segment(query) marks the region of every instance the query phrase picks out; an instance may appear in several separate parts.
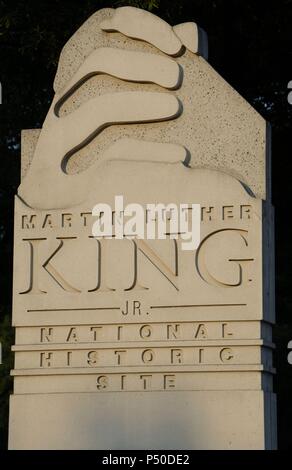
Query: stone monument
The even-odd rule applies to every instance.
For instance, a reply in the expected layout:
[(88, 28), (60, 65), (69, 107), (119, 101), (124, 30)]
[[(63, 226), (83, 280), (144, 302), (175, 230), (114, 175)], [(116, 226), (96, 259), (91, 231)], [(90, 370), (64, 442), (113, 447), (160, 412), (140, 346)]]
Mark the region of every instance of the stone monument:
[[(273, 392), (272, 325), (274, 321), (273, 214), (270, 183), (270, 148), (267, 122), (207, 63), (207, 35), (193, 22), (172, 26), (150, 13), (131, 7), (99, 10), (74, 34), (62, 51), (54, 85), (55, 95), (42, 129), (22, 131), (22, 179), (15, 201), (14, 285), (13, 324), (16, 330), (14, 380), (14, 391), (10, 403), (9, 449), (274, 449), (276, 445), (276, 406)], [(104, 202), (112, 207), (118, 194), (128, 204), (188, 204), (200, 204), (200, 243), (195, 250), (181, 250), (181, 236), (174, 239), (166, 229), (165, 239), (93, 237), (94, 205)], [(112, 210), (112, 227), (116, 229), (117, 213)]]

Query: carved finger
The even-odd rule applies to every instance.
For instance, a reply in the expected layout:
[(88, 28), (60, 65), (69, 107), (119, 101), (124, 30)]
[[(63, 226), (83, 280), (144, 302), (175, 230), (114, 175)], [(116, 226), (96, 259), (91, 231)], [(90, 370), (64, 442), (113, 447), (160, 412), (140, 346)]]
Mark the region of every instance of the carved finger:
[(100, 24), (101, 29), (105, 31), (117, 31), (129, 37), (145, 41), (153, 45), (163, 52), (169, 55), (175, 56), (179, 55), (183, 48), (182, 44), (178, 37), (174, 32), (172, 28), (168, 23), (149, 12), (132, 7), (122, 7), (117, 9), (116, 9), (112, 18), (104, 21)]
[(173, 60), (167, 57), (146, 53), (122, 50), (113, 48), (100, 48), (92, 53), (81, 66), (65, 89), (62, 96), (57, 102), (55, 106), (55, 112), (57, 115), (61, 106), (74, 91), (91, 76), (99, 74), (107, 74), (123, 80), (144, 83), (153, 83), (169, 89), (173, 89), (179, 86), (181, 79), (179, 65)]

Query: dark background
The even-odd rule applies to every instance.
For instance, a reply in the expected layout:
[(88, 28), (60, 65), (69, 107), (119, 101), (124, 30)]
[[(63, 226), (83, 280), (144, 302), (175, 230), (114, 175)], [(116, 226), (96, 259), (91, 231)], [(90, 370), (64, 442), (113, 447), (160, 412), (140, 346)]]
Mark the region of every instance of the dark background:
[(0, 448), (7, 448), (8, 397), (13, 384), (9, 372), (13, 362), (10, 347), (13, 341), (13, 332), (10, 326), (11, 318), (12, 268), (13, 250), (13, 201), (20, 177), (20, 129), (41, 127), (53, 96), (53, 81), (61, 48), (83, 22), (99, 8), (131, 5), (148, 9), (173, 24), (194, 20), (207, 31), (209, 40), (209, 63), (248, 101), (272, 124), (273, 170), (273, 201), (276, 211), (276, 299), (277, 324), (274, 330), (274, 339), (276, 343), (275, 363), (278, 373), (275, 380), (275, 390), (278, 395), (278, 426), (279, 448), (288, 449), (292, 444), (292, 366), (287, 363), (287, 344), (292, 338), (292, 286), (291, 209), (292, 205), (291, 172), (292, 107), (287, 100), (288, 91), (287, 84), (292, 78), (292, 0), (143, 0), (139, 1), (67, 0), (28, 0), (24, 1), (0, 0), (0, 79), (3, 90), (3, 103), (0, 107), (0, 338), (3, 348), (3, 363), (0, 367)]

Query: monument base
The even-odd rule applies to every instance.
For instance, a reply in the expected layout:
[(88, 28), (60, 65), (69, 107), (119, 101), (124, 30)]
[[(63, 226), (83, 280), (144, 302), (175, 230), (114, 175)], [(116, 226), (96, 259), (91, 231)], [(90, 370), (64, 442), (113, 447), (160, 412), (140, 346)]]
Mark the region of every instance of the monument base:
[(274, 434), (276, 414), (276, 404), (275, 393), (260, 391), (223, 391), (172, 391), (167, 393), (155, 392), (128, 392), (120, 393), (110, 392), (97, 394), (89, 393), (11, 395), (10, 411), (9, 449), (90, 449), (94, 450), (101, 449), (195, 449), (276, 449), (276, 438)]

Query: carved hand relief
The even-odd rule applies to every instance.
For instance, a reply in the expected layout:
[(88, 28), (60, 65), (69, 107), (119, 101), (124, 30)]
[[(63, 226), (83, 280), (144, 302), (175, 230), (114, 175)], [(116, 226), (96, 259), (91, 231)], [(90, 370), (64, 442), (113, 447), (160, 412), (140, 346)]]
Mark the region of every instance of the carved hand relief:
[[(66, 56), (66, 48), (62, 54), (55, 83), (56, 93), (40, 134), (29, 169), (18, 190), (19, 197), (30, 207), (41, 209), (55, 209), (73, 207), (86, 201), (102, 172), (101, 166), (111, 160), (143, 162), (184, 164), (188, 167), (213, 168), (229, 173), (249, 186), (256, 194), (264, 197), (265, 189), (263, 156), (265, 139), (265, 122), (220, 78), (200, 56), (206, 57), (207, 40), (203, 31), (194, 23), (184, 23), (173, 27), (151, 13), (131, 7), (101, 10), (96, 14), (95, 41), (88, 51), (82, 31), (74, 44), (74, 55)], [(93, 154), (88, 165), (79, 160), (80, 170), (73, 175), (70, 171), (70, 162), (79, 154), (83, 155), (83, 161)], [(259, 166), (258, 172), (253, 169), (254, 164)]]
[[(99, 168), (106, 160), (132, 160), (171, 163), (187, 162), (187, 152), (182, 144), (153, 142), (126, 138), (110, 143), (98, 160), (87, 170), (77, 175), (66, 174), (66, 162), (77, 151), (85, 146), (107, 127), (123, 123), (140, 123), (159, 122), (167, 120), (178, 119), (183, 111), (183, 105), (175, 95), (168, 90), (180, 88), (183, 78), (182, 68), (170, 57), (109, 47), (100, 47), (88, 56), (70, 81), (61, 92), (56, 94), (43, 126), (28, 173), (19, 187), (19, 195), (28, 206), (41, 209), (62, 208), (76, 205), (85, 201), (90, 190), (94, 185)], [(127, 36), (147, 42), (166, 54), (174, 56), (184, 53), (186, 42), (194, 53), (198, 44), (197, 37), (197, 28), (195, 24), (180, 27), (177, 32), (161, 19), (147, 12), (130, 7), (125, 7), (116, 10), (110, 19), (104, 21), (99, 25), (102, 31), (118, 31)], [(91, 76), (105, 74), (124, 81), (157, 84), (162, 90), (158, 92), (140, 91), (106, 93), (89, 100), (69, 115), (60, 117), (59, 112), (61, 107), (72, 94)]]

